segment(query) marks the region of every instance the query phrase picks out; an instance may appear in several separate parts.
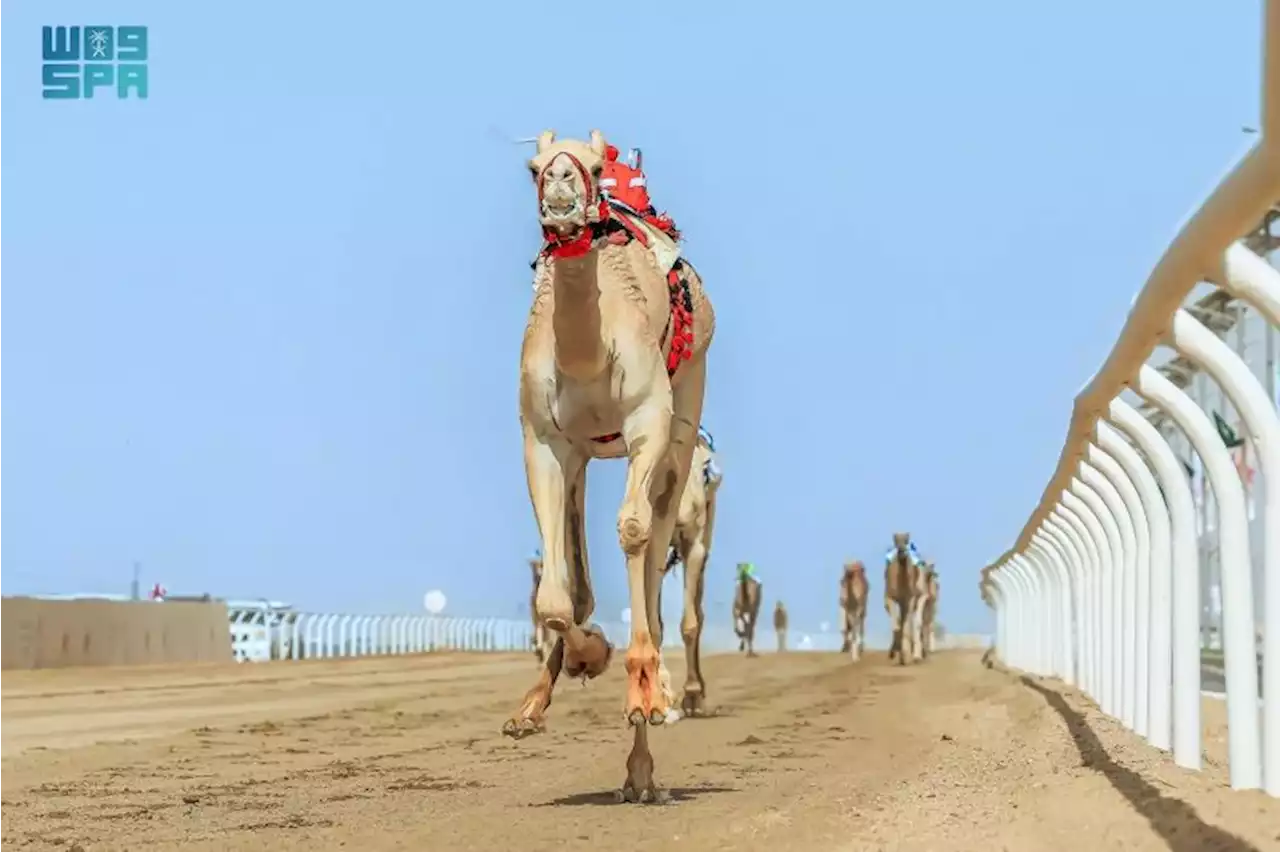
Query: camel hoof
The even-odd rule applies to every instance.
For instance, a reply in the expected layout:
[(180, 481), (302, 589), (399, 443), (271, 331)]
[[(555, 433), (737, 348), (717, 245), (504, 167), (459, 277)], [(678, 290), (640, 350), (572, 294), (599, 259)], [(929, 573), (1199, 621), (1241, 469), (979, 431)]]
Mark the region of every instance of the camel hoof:
[(627, 716), (628, 722), (632, 727), (638, 727), (643, 725), (647, 722), (644, 713), (641, 709), (637, 708), (631, 711)]
[(502, 733), (506, 736), (519, 740), (545, 731), (545, 724), (531, 719), (509, 719), (504, 723)]
[(583, 677), (593, 679), (604, 673), (610, 665), (614, 649), (604, 636), (603, 631), (595, 624), (582, 628), (585, 635), (584, 649), (581, 655), (575, 654), (566, 645), (564, 661), (564, 671), (567, 676), (574, 678)]
[(681, 709), (682, 715), (686, 718), (706, 715), (704, 697), (701, 693), (686, 691), (681, 702)]
[(667, 721), (670, 710), (660, 710), (655, 708), (650, 712), (648, 720), (650, 725), (657, 726), (663, 725)]
[(615, 803), (666, 804), (670, 801), (670, 793), (653, 785), (640, 788), (628, 785), (614, 792)]

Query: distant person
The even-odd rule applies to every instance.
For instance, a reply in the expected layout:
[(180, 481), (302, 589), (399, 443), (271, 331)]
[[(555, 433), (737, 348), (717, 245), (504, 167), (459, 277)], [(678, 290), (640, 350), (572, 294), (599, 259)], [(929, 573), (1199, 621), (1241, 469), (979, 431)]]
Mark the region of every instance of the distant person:
[(784, 604), (779, 600), (775, 606), (773, 617), (774, 626), (777, 636), (777, 648), (778, 652), (785, 652), (786, 648), (786, 636), (788, 628), (788, 615)]

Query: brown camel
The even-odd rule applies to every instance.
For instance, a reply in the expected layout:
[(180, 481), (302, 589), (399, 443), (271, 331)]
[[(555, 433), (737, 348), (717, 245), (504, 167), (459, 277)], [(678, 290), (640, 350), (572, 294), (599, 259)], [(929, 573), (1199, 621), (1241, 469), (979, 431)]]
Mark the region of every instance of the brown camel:
[(685, 717), (705, 714), (706, 686), (700, 666), (700, 640), (705, 620), (703, 606), (705, 573), (712, 543), (718, 490), (723, 476), (713, 463), (714, 453), (706, 439), (700, 435), (692, 458), (692, 469), (680, 502), (667, 570), (682, 562), (684, 568), (684, 595), (681, 633), (686, 651), (686, 679), (680, 710)]
[(858, 661), (864, 649), (865, 639), (865, 627), (869, 590), (864, 563), (859, 559), (844, 564), (840, 583), (839, 596), (840, 608), (843, 616), (842, 641), (842, 652), (850, 654), (853, 661)]
[(545, 245), (535, 264), (536, 291), (520, 355), (520, 414), (528, 488), (541, 536), (544, 568), (535, 600), (537, 616), (557, 637), (542, 674), (503, 728), (515, 738), (541, 731), (560, 670), (572, 677), (595, 678), (606, 670), (613, 651), (600, 629), (589, 622), (594, 606), (584, 529), (585, 468), (591, 458), (627, 458), (625, 496), (618, 517), (619, 542), (625, 556), (631, 610), (624, 715), (634, 730), (634, 746), (627, 761), (628, 775), (619, 796), (628, 801), (648, 801), (661, 795), (654, 781), (647, 726), (664, 723), (671, 700), (662, 678), (660, 606), (661, 580), (679, 502), (688, 476), (704, 395), (707, 353), (714, 331), (714, 312), (696, 272), (679, 255), (678, 245), (656, 228), (611, 206), (600, 193), (599, 178), (606, 158), (604, 135), (592, 130), (589, 141), (557, 140), (553, 131), (539, 135), (535, 154), (529, 163)]
[(893, 639), (889, 655), (891, 661), (896, 655), (901, 665), (906, 665), (908, 656), (915, 662), (921, 659), (921, 643), (919, 635), (919, 610), (924, 598), (923, 575), (910, 548), (910, 534), (905, 532), (896, 532), (893, 536), (894, 547), (886, 556), (884, 602), (885, 608), (891, 622)]
[(762, 583), (740, 564), (739, 569), (739, 579), (735, 589), (733, 605), (733, 617), (735, 634), (740, 638), (739, 651), (745, 651), (748, 657), (756, 656), (754, 649), (754, 634), (762, 599)]
[(541, 558), (534, 557), (529, 560), (532, 576), (532, 583), (530, 597), (530, 611), (533, 624), (532, 644), (535, 656), (540, 666), (544, 664), (551, 651), (551, 634), (538, 618), (536, 608), (536, 599), (538, 586), (542, 575), (543, 565)]
[(784, 604), (779, 600), (775, 606), (773, 618), (774, 626), (777, 636), (777, 649), (780, 653), (786, 651), (786, 636), (788, 628), (788, 615)]
[(924, 563), (923, 568), (924, 599), (921, 605), (921, 622), (920, 633), (922, 644), (921, 654), (922, 658), (926, 658), (934, 652), (935, 635), (936, 627), (935, 619), (940, 589), (940, 584), (934, 563), (929, 561)]

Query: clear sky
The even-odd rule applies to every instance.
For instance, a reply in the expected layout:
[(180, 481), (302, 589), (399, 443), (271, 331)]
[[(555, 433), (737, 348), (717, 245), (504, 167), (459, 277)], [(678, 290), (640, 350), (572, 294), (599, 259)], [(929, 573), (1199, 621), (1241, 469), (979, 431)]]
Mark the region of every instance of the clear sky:
[[(3, 322), (9, 442), (2, 591), (127, 591), (133, 561), (172, 592), (281, 598), (301, 607), (417, 611), (425, 589), (444, 588), (455, 612), (513, 616), (527, 603), (527, 556), (538, 544), (525, 483), (517, 416), (517, 366), (538, 233), (523, 149), (502, 139), (550, 129), (580, 137), (596, 126), (620, 147), (642, 146), (655, 204), (676, 217), (718, 312), (705, 419), (726, 471), (706, 594), (710, 620), (727, 623), (733, 563), (751, 559), (802, 631), (832, 618), (840, 562), (866, 559), (879, 595), (881, 556), (894, 530), (908, 529), (944, 578), (940, 619), (956, 632), (989, 628), (975, 585), (978, 569), (1009, 546), (1054, 468), (1074, 395), (1109, 350), (1131, 300), (1179, 224), (1250, 142), (1240, 127), (1257, 124), (1259, 4), (1186, 2), (734, 3), (571, 5), (512, 3), (152, 3), (5, 3), (3, 18), (3, 274), (11, 307)], [(150, 99), (43, 101), (39, 92), (41, 24), (148, 24)], [(627, 601), (616, 527), (624, 463), (596, 462), (589, 471), (588, 534), (599, 611), (612, 620)], [(884, 612), (873, 605), (870, 628), (883, 630)]]

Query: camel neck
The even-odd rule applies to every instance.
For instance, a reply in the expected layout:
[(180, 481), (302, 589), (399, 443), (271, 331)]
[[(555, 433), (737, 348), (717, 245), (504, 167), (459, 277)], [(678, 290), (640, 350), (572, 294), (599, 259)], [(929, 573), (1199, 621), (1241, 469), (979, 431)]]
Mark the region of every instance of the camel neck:
[(557, 367), (564, 374), (577, 379), (589, 379), (599, 376), (607, 366), (607, 353), (602, 331), (601, 296), (598, 280), (598, 255), (594, 249), (579, 258), (556, 258), (552, 264), (554, 307), (552, 321), (555, 338), (555, 356)]

